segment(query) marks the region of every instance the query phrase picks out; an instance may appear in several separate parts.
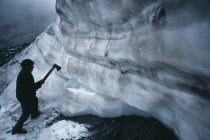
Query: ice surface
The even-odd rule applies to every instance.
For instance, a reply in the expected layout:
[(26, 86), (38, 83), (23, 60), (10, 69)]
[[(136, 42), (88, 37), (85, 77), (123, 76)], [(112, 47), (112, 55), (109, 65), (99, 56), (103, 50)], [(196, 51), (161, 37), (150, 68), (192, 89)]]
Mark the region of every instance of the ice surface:
[[(63, 115), (69, 116), (73, 116), (85, 114), (92, 114), (104, 117), (112, 117), (135, 114), (135, 115), (152, 116), (159, 120), (174, 131), (181, 140), (207, 140), (209, 137), (210, 120), (209, 86), (208, 71), (210, 66), (208, 60), (208, 49), (205, 44), (209, 44), (205, 37), (202, 42), (198, 43), (202, 34), (198, 34), (196, 38), (190, 34), (201, 31), (207, 34), (206, 28), (209, 22), (197, 22), (193, 19), (194, 24), (185, 24), (186, 28), (180, 25), (176, 27), (173, 22), (163, 29), (158, 29), (152, 24), (152, 20), (157, 11), (162, 7), (162, 3), (153, 1), (143, 2), (137, 0), (127, 1), (121, 0), (117, 3), (111, 0), (102, 2), (98, 0), (82, 1), (59, 0), (56, 4), (56, 8), (58, 15), (57, 20), (26, 49), (15, 58), (20, 61), (26, 58), (34, 59), (35, 67), (33, 74), (36, 81), (43, 78), (55, 62), (63, 68), (59, 71), (54, 71), (37, 94), (40, 100), (40, 105), (41, 109), (48, 114), (55, 108), (59, 110)], [(20, 65), (13, 60), (6, 65), (0, 68), (1, 83), (5, 83), (1, 94), (0, 104), (10, 110), (10, 105), (17, 105), (15, 98), (15, 82), (17, 74), (20, 70)], [(170, 6), (170, 2), (168, 2), (168, 7), (170, 20), (178, 20), (173, 14), (180, 10)], [(18, 106), (11, 113), (18, 112)], [(52, 131), (56, 125), (45, 131)], [(201, 50), (196, 46), (203, 46)], [(11, 103), (5, 102), (6, 101), (11, 101)], [(198, 75), (206, 75), (201, 77)]]

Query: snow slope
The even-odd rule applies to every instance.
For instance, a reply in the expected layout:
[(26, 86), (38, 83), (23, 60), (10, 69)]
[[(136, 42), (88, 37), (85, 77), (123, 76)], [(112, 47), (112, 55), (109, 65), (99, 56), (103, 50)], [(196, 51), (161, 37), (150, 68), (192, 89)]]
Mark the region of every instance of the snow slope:
[[(198, 31), (204, 31), (208, 26), (208, 22), (201, 21), (190, 24), (186, 23), (184, 27), (180, 25), (175, 26), (171, 20), (177, 20), (176, 12), (180, 12), (184, 7), (176, 8), (181, 2), (166, 2), (166, 11), (169, 10), (167, 21), (169, 20), (169, 24), (166, 28), (158, 29), (152, 24), (153, 19), (162, 6), (162, 3), (150, 0), (146, 2), (138, 0), (125, 1), (125, 0), (114, 1), (110, 0), (103, 1), (99, 0), (78, 1), (68, 0), (58, 0), (56, 3), (56, 9), (58, 16), (55, 22), (51, 25), (26, 49), (15, 58), (20, 61), (26, 58), (29, 58), (35, 61), (35, 68), (33, 73), (36, 80), (42, 79), (55, 62), (63, 68), (59, 72), (55, 71), (47, 80), (42, 89), (37, 93), (40, 100), (40, 107), (42, 111), (47, 112), (49, 118), (49, 113), (54, 109), (58, 109), (64, 116), (75, 116), (85, 114), (92, 114), (103, 117), (114, 117), (124, 115), (139, 115), (148, 117), (152, 116), (159, 120), (168, 127), (173, 130), (180, 140), (206, 140), (209, 138), (210, 118), (209, 88), (208, 68), (209, 70), (208, 54), (209, 48), (205, 45), (209, 43), (205, 37), (201, 43), (191, 40), (200, 39), (190, 35)], [(15, 85), (16, 77), (21, 67), (13, 60), (6, 65), (0, 68), (1, 92), (0, 104), (2, 105), (1, 110), (5, 115), (5, 112), (12, 113), (20, 111), (20, 107), (15, 99)], [(54, 129), (54, 125), (46, 131), (50, 131)], [(201, 50), (196, 45), (204, 47)], [(188, 44), (191, 48), (185, 47)], [(11, 120), (12, 116), (6, 119)], [(81, 129), (82, 132), (86, 129)]]

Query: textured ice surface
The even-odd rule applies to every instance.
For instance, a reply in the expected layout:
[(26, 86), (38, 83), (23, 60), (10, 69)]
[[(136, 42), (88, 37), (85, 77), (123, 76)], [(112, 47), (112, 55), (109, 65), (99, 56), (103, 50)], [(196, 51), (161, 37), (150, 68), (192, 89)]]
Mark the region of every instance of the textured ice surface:
[[(192, 20), (193, 24), (186, 23), (185, 26), (177, 25), (170, 21), (180, 19), (174, 13), (183, 10), (184, 6), (176, 9), (180, 2), (168, 2), (166, 8), (169, 12), (167, 16), (170, 20), (167, 27), (159, 30), (152, 24), (152, 20), (163, 4), (152, 1), (144, 2), (136, 0), (127, 1), (123, 0), (116, 1), (108, 0), (104, 1), (94, 0), (83, 1), (67, 0), (58, 0), (56, 4), (56, 8), (58, 16), (56, 21), (26, 49), (15, 58), (20, 61), (26, 58), (32, 58), (35, 62), (35, 68), (33, 73), (36, 80), (42, 79), (55, 62), (62, 67), (61, 71), (52, 73), (38, 94), (40, 100), (41, 110), (48, 112), (54, 108), (58, 108), (65, 116), (72, 116), (86, 114), (93, 114), (104, 117), (113, 117), (133, 114), (147, 116), (152, 116), (159, 120), (174, 131), (181, 140), (205, 140), (209, 138), (210, 117), (209, 88), (208, 70), (210, 66), (208, 53), (209, 49), (205, 44), (209, 44), (206, 38), (200, 41), (202, 35), (199, 31), (203, 31), (207, 35), (208, 22)], [(12, 100), (15, 106), (15, 79), (21, 67), (13, 60), (0, 69), (1, 83), (3, 83), (1, 89), (1, 98), (0, 103), (4, 106), (8, 105), (7, 101)], [(195, 32), (198, 36), (192, 36)], [(170, 7), (173, 3), (175, 7)], [(202, 77), (198, 75), (208, 75)], [(202, 45), (202, 49), (198, 48)]]

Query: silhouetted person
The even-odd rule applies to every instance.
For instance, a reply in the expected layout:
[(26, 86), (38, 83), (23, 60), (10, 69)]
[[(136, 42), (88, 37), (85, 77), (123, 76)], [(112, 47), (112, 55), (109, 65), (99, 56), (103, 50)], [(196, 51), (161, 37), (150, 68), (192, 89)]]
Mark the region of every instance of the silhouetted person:
[(39, 80), (41, 81), (35, 83), (34, 80), (32, 73), (34, 67), (34, 63), (33, 61), (29, 59), (26, 59), (22, 61), (21, 66), (22, 68), (18, 75), (16, 83), (16, 96), (19, 102), (21, 103), (22, 113), (20, 117), (15, 125), (12, 130), (12, 134), (16, 134), (16, 133), (20, 134), (24, 134), (28, 132), (23, 128), (23, 125), (26, 120), (27, 120), (30, 115), (31, 115), (31, 119), (35, 119), (36, 118), (40, 115), (40, 111), (38, 109), (38, 99), (36, 96), (36, 92), (40, 87), (41, 89), (42, 84), (44, 84), (44, 82), (43, 80)]

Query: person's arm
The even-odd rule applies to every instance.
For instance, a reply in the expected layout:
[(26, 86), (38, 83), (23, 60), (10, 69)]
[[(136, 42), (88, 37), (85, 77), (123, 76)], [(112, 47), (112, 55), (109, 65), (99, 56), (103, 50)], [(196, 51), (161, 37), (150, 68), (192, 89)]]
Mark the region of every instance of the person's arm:
[(33, 89), (35, 91), (37, 91), (40, 87), (41, 89), (42, 84), (44, 84), (44, 80), (41, 80), (39, 81), (35, 83), (34, 82)]

